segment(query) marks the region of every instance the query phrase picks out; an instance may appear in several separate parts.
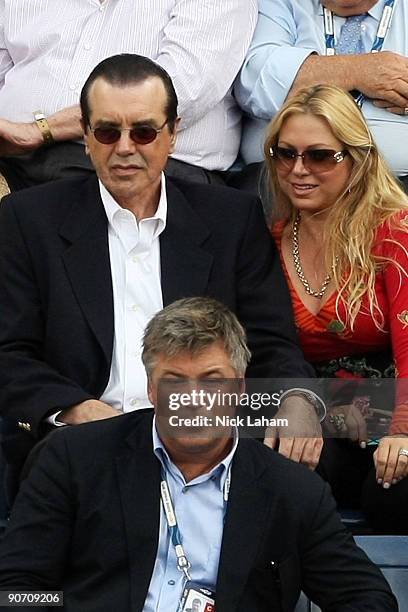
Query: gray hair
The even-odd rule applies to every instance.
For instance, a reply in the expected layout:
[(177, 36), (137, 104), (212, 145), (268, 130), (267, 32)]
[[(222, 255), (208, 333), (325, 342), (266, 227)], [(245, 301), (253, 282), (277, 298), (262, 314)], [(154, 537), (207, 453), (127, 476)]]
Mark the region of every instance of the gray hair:
[(238, 375), (243, 375), (250, 359), (251, 355), (246, 343), (246, 333), (235, 315), (226, 306), (211, 298), (194, 297), (181, 299), (169, 305), (155, 315), (148, 324), (144, 332), (142, 359), (148, 376), (150, 377), (160, 354), (172, 357), (184, 351), (197, 354), (217, 341), (222, 342), (229, 357), (233, 368)]

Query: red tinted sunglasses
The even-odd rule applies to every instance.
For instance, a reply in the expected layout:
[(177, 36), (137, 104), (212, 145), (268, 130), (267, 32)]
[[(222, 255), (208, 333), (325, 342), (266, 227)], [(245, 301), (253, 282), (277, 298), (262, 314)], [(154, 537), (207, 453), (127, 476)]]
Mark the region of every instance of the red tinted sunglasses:
[(139, 125), (132, 128), (121, 128), (104, 126), (93, 128), (89, 123), (89, 128), (98, 142), (108, 145), (114, 144), (120, 140), (122, 132), (129, 132), (130, 139), (137, 144), (148, 144), (154, 141), (159, 133), (160, 133), (168, 122), (167, 118), (162, 126), (158, 129), (148, 124), (144, 125)]

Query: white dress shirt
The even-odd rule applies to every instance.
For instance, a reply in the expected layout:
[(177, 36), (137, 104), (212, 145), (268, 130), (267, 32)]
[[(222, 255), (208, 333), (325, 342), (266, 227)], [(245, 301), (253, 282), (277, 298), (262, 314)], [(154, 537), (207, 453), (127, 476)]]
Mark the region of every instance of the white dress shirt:
[(151, 406), (147, 396), (147, 378), (141, 359), (143, 334), (147, 324), (154, 315), (163, 308), (160, 266), (160, 250), (159, 237), (166, 225), (167, 203), (164, 174), (162, 174), (161, 193), (158, 207), (155, 216), (138, 221), (133, 213), (119, 206), (100, 181), (99, 183), (102, 200), (108, 220), (108, 236), (113, 292), (114, 318), (114, 340), (110, 376), (107, 386), (100, 399), (113, 407), (126, 412)]
[(124, 52), (141, 54), (154, 60), (167, 70), (173, 80), (179, 101), (179, 114), (182, 120), (174, 158), (209, 169), (225, 170), (234, 162), (240, 143), (240, 112), (231, 94), (231, 86), (248, 49), (257, 18), (257, 1), (251, 0), (103, 0), (0, 0), (0, 117), (15, 121), (33, 121), (33, 112), (40, 109), (46, 116), (78, 103), (81, 88), (92, 69), (105, 57)]

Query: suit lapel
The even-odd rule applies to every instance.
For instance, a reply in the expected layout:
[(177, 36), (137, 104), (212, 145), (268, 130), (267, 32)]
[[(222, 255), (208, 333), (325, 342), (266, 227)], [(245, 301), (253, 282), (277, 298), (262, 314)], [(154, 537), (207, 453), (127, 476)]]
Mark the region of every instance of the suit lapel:
[(163, 299), (163, 304), (166, 305), (182, 297), (189, 297), (205, 294), (213, 261), (213, 257), (204, 250), (201, 246), (209, 236), (209, 231), (200, 218), (196, 214), (183, 194), (167, 177), (166, 182), (168, 206), (168, 213), (166, 227), (160, 238), (161, 264), (161, 279)]
[(265, 532), (266, 516), (270, 511), (270, 493), (267, 488), (262, 488), (262, 475), (265, 469), (262, 463), (252, 460), (251, 456), (244, 447), (246, 440), (241, 440), (234, 459), (232, 474), (231, 487), (221, 549), (216, 592), (216, 599), (217, 607), (224, 612), (235, 612), (254, 560)]
[(107, 360), (110, 364), (113, 342), (113, 295), (108, 240), (107, 222), (99, 191), (98, 183), (96, 178), (92, 178), (85, 184), (85, 188), (78, 194), (77, 199), (60, 228), (60, 235), (70, 244), (63, 255), (64, 264), (73, 289), (84, 316), (101, 346)]
[(129, 559), (131, 603), (131, 610), (137, 611), (142, 610), (147, 594), (156, 558), (159, 534), (160, 512), (160, 465), (152, 451), (151, 418), (145, 418), (142, 423), (137, 426), (127, 439), (128, 448), (116, 458), (116, 464), (122, 510), (125, 527)]

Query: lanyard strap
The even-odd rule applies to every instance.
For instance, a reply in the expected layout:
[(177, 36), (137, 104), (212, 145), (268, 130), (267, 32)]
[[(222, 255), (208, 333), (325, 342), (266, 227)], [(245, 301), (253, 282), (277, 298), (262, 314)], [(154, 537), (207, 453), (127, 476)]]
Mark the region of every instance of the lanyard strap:
[[(377, 53), (382, 50), (385, 38), (391, 23), (395, 1), (396, 0), (386, 0), (377, 30), (376, 37), (371, 49), (370, 53)], [(324, 30), (325, 36), (326, 56), (331, 56), (335, 55), (334, 21), (332, 11), (324, 7), (323, 9)], [(361, 107), (365, 99), (364, 94), (359, 93), (355, 100), (359, 107)]]
[[(178, 524), (169, 488), (165, 477), (164, 470), (162, 470), (161, 493), (161, 498), (171, 538), (172, 542), (174, 546), (177, 559), (177, 568), (184, 573), (187, 580), (191, 580), (191, 576), (190, 571), (191, 565), (185, 553), (182, 543), (182, 539)], [(228, 501), (231, 479), (231, 464), (230, 464), (223, 489), (224, 511), (224, 518), (225, 516), (225, 506)]]

